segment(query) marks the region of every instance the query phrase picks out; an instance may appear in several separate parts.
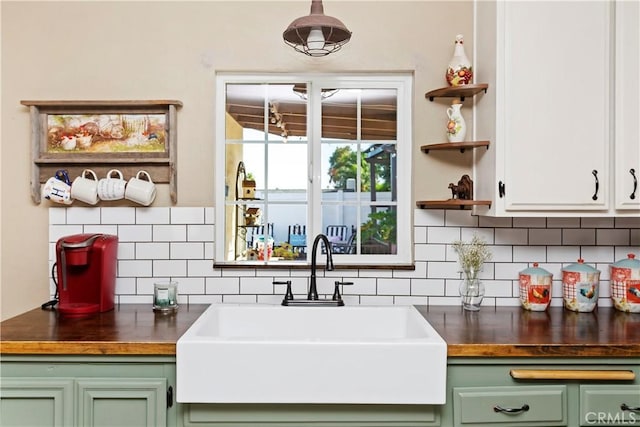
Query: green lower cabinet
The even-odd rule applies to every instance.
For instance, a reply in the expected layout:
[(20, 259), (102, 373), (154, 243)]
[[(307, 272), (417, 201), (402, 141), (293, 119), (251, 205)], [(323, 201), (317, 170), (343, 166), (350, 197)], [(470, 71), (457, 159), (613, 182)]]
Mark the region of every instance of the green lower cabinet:
[(166, 387), (167, 380), (163, 378), (152, 379), (142, 378), (113, 379), (108, 378), (91, 378), (76, 380), (77, 392), (77, 416), (78, 424), (82, 426), (102, 427), (125, 426), (154, 427), (167, 425), (166, 417), (167, 407)]
[[(447, 401), (439, 413), (442, 427), (525, 427), (542, 426), (546, 427), (563, 426), (571, 427), (586, 426), (640, 426), (640, 359), (633, 357), (621, 358), (452, 358), (448, 360), (447, 381)], [(541, 371), (631, 371), (636, 375), (634, 380), (618, 380), (570, 379), (554, 379), (554, 374), (543, 379), (515, 379), (510, 375), (513, 369)]]
[(567, 391), (565, 386), (534, 386), (506, 387), (453, 387), (453, 397), (454, 419), (456, 426), (481, 425), (500, 425), (517, 423), (518, 426), (528, 427), (535, 426), (543, 426), (547, 427), (567, 425)]
[(640, 426), (640, 385), (591, 385), (580, 385), (580, 414), (581, 426)]
[(0, 385), (0, 426), (13, 427), (29, 427), (40, 426), (63, 427), (73, 425), (73, 400), (74, 392), (72, 379), (30, 378), (2, 378)]
[(177, 426), (177, 410), (172, 394), (175, 384), (175, 358), (86, 356), (13, 356), (3, 355), (0, 367), (2, 376), (0, 380), (0, 427), (39, 427), (50, 426), (73, 427), (146, 427)]
[(184, 404), (184, 415), (183, 419), (184, 427), (205, 427), (209, 426), (222, 427), (288, 426), (341, 427), (402, 427), (440, 426), (440, 405), (365, 405), (297, 404)]

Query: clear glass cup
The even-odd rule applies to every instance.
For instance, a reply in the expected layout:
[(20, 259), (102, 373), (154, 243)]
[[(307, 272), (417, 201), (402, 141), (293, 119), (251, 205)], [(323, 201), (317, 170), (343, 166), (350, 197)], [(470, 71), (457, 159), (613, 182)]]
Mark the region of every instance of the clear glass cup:
[(164, 281), (158, 281), (154, 283), (154, 288), (153, 311), (170, 312), (177, 310), (178, 306), (177, 299), (178, 294), (177, 289), (178, 282), (169, 280)]

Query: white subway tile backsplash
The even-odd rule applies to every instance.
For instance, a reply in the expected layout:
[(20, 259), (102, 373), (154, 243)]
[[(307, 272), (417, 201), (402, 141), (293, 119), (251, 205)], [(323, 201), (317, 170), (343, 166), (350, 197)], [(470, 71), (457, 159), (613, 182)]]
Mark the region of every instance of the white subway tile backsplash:
[(479, 217), (479, 226), (486, 228), (511, 228), (513, 225), (513, 219), (508, 217)]
[(118, 233), (119, 241), (124, 242), (147, 242), (152, 240), (152, 226), (148, 225), (119, 225), (118, 228)]
[(513, 247), (509, 245), (495, 245), (490, 247), (491, 253), (492, 251), (492, 256), (491, 260), (495, 262), (513, 262)]
[(596, 241), (598, 245), (629, 245), (630, 239), (630, 231), (627, 229), (600, 229), (596, 231)]
[(119, 242), (118, 245), (117, 256), (119, 260), (135, 259), (135, 248), (136, 244), (132, 242)]
[(343, 294), (348, 295), (376, 295), (376, 278), (357, 278), (355, 279), (350, 279), (354, 284), (352, 285), (344, 286)]
[(170, 246), (171, 259), (202, 259), (204, 255), (204, 244), (200, 243), (172, 242)]
[(50, 208), (48, 211), (49, 221), (49, 225), (60, 224), (65, 224), (67, 223), (66, 219), (66, 215), (67, 209), (63, 208)]
[(204, 224), (205, 218), (205, 212), (204, 208), (198, 207), (172, 207), (171, 210), (171, 224)]
[(460, 228), (458, 227), (428, 227), (427, 232), (427, 240), (428, 244), (449, 244), (454, 241), (461, 239)]
[(528, 230), (523, 228), (513, 228), (509, 229), (505, 228), (495, 229), (495, 244), (528, 245)]
[(153, 225), (153, 241), (159, 241), (182, 242), (186, 241), (186, 235), (187, 237), (186, 229), (186, 225)]
[(170, 259), (169, 243), (140, 242), (136, 244), (135, 249), (135, 259)]
[(136, 208), (130, 207), (112, 207), (110, 208), (101, 208), (101, 214), (102, 224), (114, 224), (118, 225), (127, 224), (136, 224)]
[(215, 223), (215, 208), (211, 207), (207, 207), (206, 209), (205, 207), (205, 224), (210, 225), (214, 225)]
[(101, 224), (101, 219), (100, 215), (101, 213), (101, 209), (96, 207), (88, 208), (71, 207), (67, 209), (67, 224)]
[(562, 244), (562, 233), (561, 229), (552, 229), (534, 228), (529, 230), (529, 245), (558, 245)]
[(471, 215), (466, 211), (462, 210), (446, 210), (445, 213), (445, 226), (450, 227), (478, 227), (478, 217)]
[(580, 228), (580, 218), (570, 217), (572, 218), (547, 218), (547, 228)]
[(580, 246), (551, 246), (547, 248), (547, 262), (565, 263), (569, 263), (574, 262), (580, 257)]
[(444, 296), (445, 280), (443, 279), (425, 279), (411, 279), (411, 295), (426, 296)]
[(429, 209), (425, 210), (421, 209), (416, 209), (418, 210), (414, 210), (414, 226), (445, 226), (445, 211), (441, 210), (435, 210)]
[(586, 229), (564, 229), (562, 232), (562, 245), (595, 245), (596, 230), (588, 228)]
[(418, 226), (414, 227), (414, 244), (423, 244), (427, 243), (427, 227), (416, 227)]
[(583, 258), (585, 263), (594, 263), (601, 262), (606, 263), (611, 262), (614, 258), (614, 248), (609, 246), (586, 246), (582, 248), (581, 253), (581, 257)]
[(159, 207), (149, 207), (145, 208), (140, 208), (136, 209), (136, 224), (169, 224), (169, 208)]
[(220, 277), (222, 271), (213, 269), (213, 261), (210, 259), (203, 259), (201, 260), (187, 260), (187, 275), (190, 277)]
[(49, 225), (49, 241), (55, 243), (61, 238), (70, 235), (79, 234), (83, 233), (83, 225)]
[(186, 276), (186, 260), (153, 260), (153, 276), (166, 276), (171, 277), (182, 276)]
[(410, 281), (403, 279), (378, 279), (377, 286), (377, 295), (410, 295)]
[(513, 219), (513, 228), (546, 228), (546, 217), (525, 218), (527, 217), (517, 217)]
[(414, 259), (417, 261), (444, 261), (447, 259), (446, 256), (447, 246), (444, 244), (416, 244), (414, 247)]
[(136, 279), (133, 277), (118, 277), (116, 280), (115, 289), (115, 293), (119, 295), (136, 295)]
[(547, 247), (545, 246), (513, 246), (513, 261), (517, 263), (520, 262), (539, 261), (545, 261), (547, 257), (546, 253)]
[(640, 215), (633, 217), (620, 217), (614, 219), (614, 223), (616, 228), (621, 228), (640, 229)]
[(614, 224), (614, 218), (610, 217), (585, 217), (581, 219), (581, 228), (613, 228)]
[(97, 224), (95, 225), (84, 225), (83, 229), (83, 233), (91, 234), (96, 233), (115, 235), (118, 235), (118, 225), (107, 225)]
[(205, 225), (194, 224), (190, 225), (187, 225), (187, 241), (213, 242), (215, 233), (214, 230), (214, 225)]
[(497, 280), (516, 280), (519, 276), (519, 272), (529, 267), (528, 263), (524, 262), (519, 263), (496, 263), (494, 266), (494, 278)]
[[(347, 304), (379, 305), (396, 304), (459, 305), (458, 288), (461, 278), (457, 255), (450, 244), (457, 239), (470, 240), (476, 233), (486, 241), (493, 255), (479, 275), (488, 292), (482, 306), (519, 306), (518, 273), (536, 262), (554, 275), (552, 306), (562, 306), (561, 268), (581, 258), (601, 271), (600, 305), (609, 305), (609, 264), (634, 252), (640, 259), (640, 218), (492, 218), (471, 216), (468, 211), (421, 210), (414, 210), (413, 249), (415, 258), (414, 269), (383, 270), (371, 268), (318, 272), (318, 289), (321, 296), (331, 297), (336, 280), (354, 282), (351, 286), (343, 285), (341, 291)], [(107, 207), (103, 208), (74, 206), (66, 208), (52, 206), (49, 210), (49, 270), (55, 260), (55, 242), (62, 236), (83, 233), (100, 233), (113, 234), (119, 237), (116, 293), (118, 303), (152, 304), (153, 283), (161, 278), (178, 280), (179, 284), (179, 304), (216, 302), (280, 304), (285, 291), (285, 285), (272, 285), (273, 280), (291, 280), (295, 297), (305, 297), (308, 291), (309, 269), (213, 268), (215, 232), (214, 225), (215, 209), (211, 207)], [(51, 279), (51, 295), (56, 292)]]
[(226, 278), (216, 277), (214, 278), (205, 278), (205, 293), (213, 295), (232, 294), (240, 294), (240, 282), (239, 278)]
[(140, 277), (149, 277), (153, 276), (152, 261), (148, 260), (118, 260), (118, 277), (131, 277), (135, 278)]
[(487, 244), (493, 244), (495, 240), (494, 229), (490, 228), (461, 228), (461, 239), (464, 241), (471, 241), (475, 235), (483, 240)]
[(205, 278), (200, 278), (196, 277), (192, 278), (186, 277), (172, 277), (172, 281), (173, 280), (177, 282), (178, 294), (190, 295), (205, 294)]

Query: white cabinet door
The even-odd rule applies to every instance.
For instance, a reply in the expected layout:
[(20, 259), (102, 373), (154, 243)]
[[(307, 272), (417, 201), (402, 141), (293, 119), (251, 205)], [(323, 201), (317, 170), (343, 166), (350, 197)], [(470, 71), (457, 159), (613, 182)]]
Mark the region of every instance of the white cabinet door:
[(615, 190), (616, 209), (626, 210), (631, 209), (640, 209), (640, 189), (637, 184), (640, 177), (640, 109), (639, 105), (640, 95), (640, 87), (638, 73), (640, 69), (640, 2), (628, 0), (616, 2), (616, 66), (615, 109), (616, 113), (615, 126)]
[[(476, 1), (476, 78), (495, 88), (495, 94), (478, 100), (476, 106), (476, 138), (491, 138), (495, 152), (476, 156), (477, 199), (488, 195), (494, 202), (489, 215), (560, 214), (589, 211), (607, 212), (610, 199), (610, 155), (612, 132), (612, 20), (612, 4), (606, 1), (502, 1), (494, 2)], [(504, 196), (498, 190), (498, 182), (504, 183)], [(491, 177), (493, 182), (482, 182)]]
[(506, 210), (530, 210), (606, 209), (608, 205), (609, 120), (610, 20), (609, 7), (606, 2), (505, 2), (505, 64), (503, 86), (505, 97), (505, 160)]

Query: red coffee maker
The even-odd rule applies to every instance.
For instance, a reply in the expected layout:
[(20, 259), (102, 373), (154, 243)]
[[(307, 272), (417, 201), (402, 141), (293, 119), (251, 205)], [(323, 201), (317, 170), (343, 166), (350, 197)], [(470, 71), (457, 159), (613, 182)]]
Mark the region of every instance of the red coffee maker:
[(59, 300), (58, 305), (58, 311), (63, 315), (77, 316), (108, 311), (114, 309), (117, 250), (118, 236), (102, 234), (78, 234), (60, 238), (56, 244), (56, 271)]

